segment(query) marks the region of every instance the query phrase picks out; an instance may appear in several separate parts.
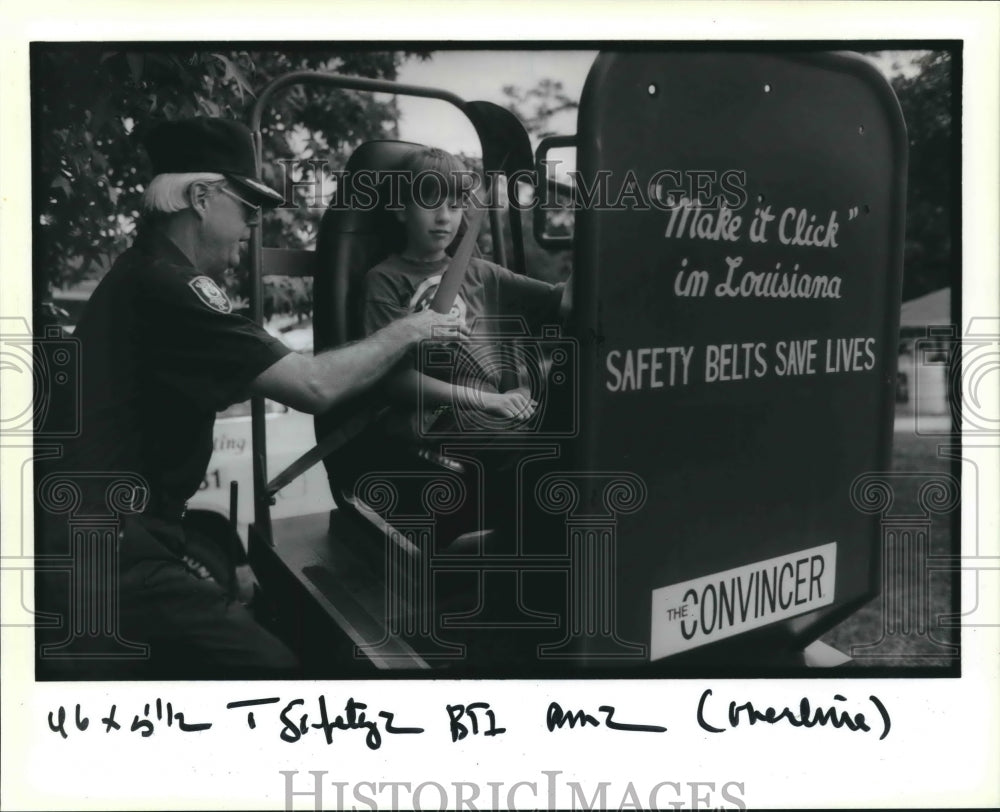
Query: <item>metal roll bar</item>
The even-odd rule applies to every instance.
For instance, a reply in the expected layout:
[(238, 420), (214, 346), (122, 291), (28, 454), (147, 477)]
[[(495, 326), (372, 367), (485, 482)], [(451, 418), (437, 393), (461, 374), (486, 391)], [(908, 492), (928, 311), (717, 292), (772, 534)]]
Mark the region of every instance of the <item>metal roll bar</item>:
[[(318, 83), (341, 89), (379, 92), (440, 100), (456, 106), (468, 119), (465, 100), (455, 94), (444, 90), (394, 82), (395, 81), (348, 76), (320, 71), (295, 71), (277, 77), (262, 90), (252, 109), (249, 125), (254, 145), (257, 180), (261, 180), (262, 160), (261, 122), (265, 108), (277, 93), (292, 86), (307, 83)], [(270, 544), (272, 540), (269, 508), (272, 500), (267, 488), (266, 426), (263, 396), (254, 396), (251, 400), (251, 428), (254, 504), (254, 523)], [(259, 325), (263, 325), (262, 230), (259, 226), (252, 229), (249, 244), (250, 266), (250, 297), (251, 317)]]

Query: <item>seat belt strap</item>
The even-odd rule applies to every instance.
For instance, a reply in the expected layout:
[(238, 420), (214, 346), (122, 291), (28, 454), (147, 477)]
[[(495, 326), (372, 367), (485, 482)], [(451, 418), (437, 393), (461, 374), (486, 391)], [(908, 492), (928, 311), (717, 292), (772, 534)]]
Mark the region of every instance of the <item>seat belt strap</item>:
[(466, 231), (444, 273), (430, 306), (434, 311), (444, 314), (448, 313), (453, 305), (464, 280), (487, 207), (474, 207), (467, 223)]

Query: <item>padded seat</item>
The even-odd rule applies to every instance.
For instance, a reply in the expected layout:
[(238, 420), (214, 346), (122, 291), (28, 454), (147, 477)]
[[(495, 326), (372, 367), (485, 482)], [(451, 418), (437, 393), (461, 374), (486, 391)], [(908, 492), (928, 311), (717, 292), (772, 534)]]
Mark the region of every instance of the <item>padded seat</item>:
[[(363, 337), (362, 318), (365, 276), (370, 269), (405, 246), (403, 228), (393, 213), (383, 205), (366, 205), (372, 197), (370, 189), (381, 174), (400, 170), (414, 152), (426, 148), (416, 143), (396, 141), (372, 141), (360, 145), (346, 164), (346, 178), (321, 221), (317, 250), (314, 292), (314, 346), (316, 353)], [(484, 466), (506, 478), (514, 476), (513, 464), (509, 459), (498, 468), (494, 464), (504, 456), (485, 448), (473, 454), (476, 462), (446, 459), (429, 447), (405, 447), (387, 436), (378, 424), (378, 416), (389, 408), (377, 386), (363, 396), (315, 418), (316, 432), (319, 440), (357, 418), (359, 411), (371, 416), (368, 427), (324, 459), (332, 494), (339, 507), (371, 520), (371, 511), (360, 509), (353, 495), (355, 484), (366, 472), (379, 471), (432, 474), (443, 472), (464, 476), (469, 495), (479, 493)], [(455, 514), (438, 518), (443, 542), (470, 530), (480, 530), (472, 502)], [(497, 502), (508, 487), (487, 488), (477, 508), (497, 518), (496, 528), (512, 517), (511, 504)], [(468, 227), (464, 217), (457, 235), (447, 250), (450, 255), (458, 246)], [(417, 505), (414, 494), (403, 494), (401, 504)], [(401, 475), (398, 488), (415, 487)], [(363, 186), (358, 180), (358, 173), (367, 173)]]
[[(365, 276), (370, 269), (403, 247), (403, 230), (395, 215), (383, 205), (366, 205), (371, 197), (371, 186), (386, 173), (398, 171), (413, 153), (426, 147), (416, 143), (384, 140), (366, 142), (357, 148), (347, 163), (344, 186), (338, 189), (321, 221), (317, 243), (314, 285), (314, 351), (318, 353), (363, 337), (362, 316)], [(369, 427), (323, 460), (334, 498), (341, 509), (354, 510), (354, 502), (347, 497), (358, 477), (370, 470), (464, 470), (461, 466), (436, 457), (427, 449), (418, 450), (395, 447), (377, 428), (378, 416), (386, 411), (387, 405), (377, 387), (365, 395), (315, 417), (317, 439), (321, 439), (363, 413), (370, 415)], [(452, 253), (467, 229), (464, 218), (448, 253)]]

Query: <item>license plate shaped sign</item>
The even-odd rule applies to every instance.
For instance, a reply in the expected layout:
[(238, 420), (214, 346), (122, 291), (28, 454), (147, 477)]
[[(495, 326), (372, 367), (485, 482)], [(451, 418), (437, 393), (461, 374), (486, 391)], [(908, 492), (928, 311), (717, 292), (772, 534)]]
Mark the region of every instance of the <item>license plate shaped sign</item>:
[(837, 546), (835, 542), (652, 590), (651, 659), (655, 660), (739, 634), (827, 606), (834, 601)]

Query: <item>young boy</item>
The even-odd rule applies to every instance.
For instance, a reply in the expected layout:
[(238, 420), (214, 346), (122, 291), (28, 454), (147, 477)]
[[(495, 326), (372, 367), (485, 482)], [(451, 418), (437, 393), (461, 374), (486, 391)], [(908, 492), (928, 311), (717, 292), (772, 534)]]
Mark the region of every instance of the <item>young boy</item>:
[[(386, 426), (390, 433), (417, 442), (433, 424), (435, 433), (448, 421), (455, 422), (451, 409), (468, 410), (470, 419), (460, 422), (466, 427), (477, 424), (476, 411), (487, 417), (485, 423), (494, 429), (505, 420), (513, 427), (531, 417), (538, 404), (527, 391), (510, 385), (494, 362), (498, 356), (475, 342), (475, 337), (491, 330), (490, 317), (521, 316), (532, 326), (553, 323), (569, 312), (571, 291), (566, 283), (555, 285), (521, 275), (488, 261), (472, 257), (452, 310), (471, 332), (472, 342), (459, 347), (458, 362), (434, 376), (419, 371), (412, 360), (386, 379), (385, 390), (397, 407)], [(429, 307), (450, 259), (446, 251), (457, 235), (465, 207), (459, 192), (470, 171), (454, 156), (440, 149), (425, 148), (413, 154), (405, 164), (401, 189), (403, 209), (395, 213), (403, 231), (403, 248), (367, 272), (363, 324), (367, 336), (400, 317)]]

